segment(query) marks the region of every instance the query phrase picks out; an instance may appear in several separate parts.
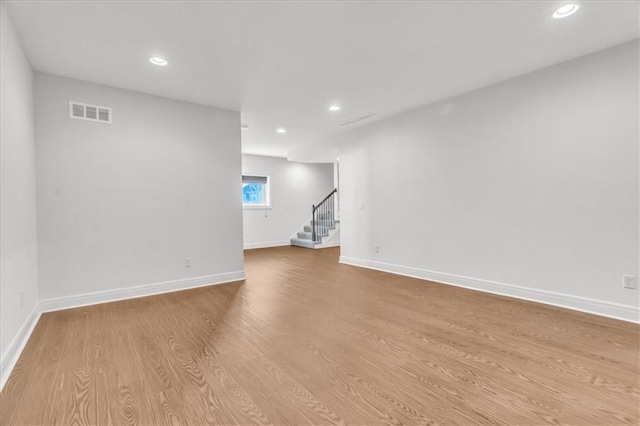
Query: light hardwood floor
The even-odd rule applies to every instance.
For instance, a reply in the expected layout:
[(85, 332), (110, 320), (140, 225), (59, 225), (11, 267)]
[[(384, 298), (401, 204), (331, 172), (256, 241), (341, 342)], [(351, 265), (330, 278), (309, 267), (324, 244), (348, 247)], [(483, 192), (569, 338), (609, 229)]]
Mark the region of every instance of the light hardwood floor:
[(0, 425), (82, 424), (335, 424), (501, 424), (516, 425), (559, 424), (606, 425), (639, 423), (639, 326), (548, 306), (338, 264), (338, 249), (310, 250), (288, 247), (246, 251), (247, 281), (51, 313), (43, 315), (0, 397)]

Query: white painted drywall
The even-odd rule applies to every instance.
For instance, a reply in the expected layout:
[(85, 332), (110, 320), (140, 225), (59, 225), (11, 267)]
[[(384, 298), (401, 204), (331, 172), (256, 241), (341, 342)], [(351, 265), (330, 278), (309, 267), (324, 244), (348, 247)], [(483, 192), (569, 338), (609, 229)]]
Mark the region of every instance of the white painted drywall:
[(311, 219), (311, 206), (318, 203), (334, 188), (333, 171), (333, 163), (319, 164), (291, 162), (281, 158), (251, 155), (242, 155), (242, 166), (243, 174), (250, 175), (264, 175), (270, 177), (270, 188), (271, 208), (247, 209), (243, 210), (244, 230), (244, 244), (245, 248), (263, 247), (288, 244), (290, 238), (304, 222)]
[[(639, 195), (638, 169), (639, 157), (638, 41), (635, 41), (421, 108), (352, 131), (340, 137), (340, 165), (342, 257), (382, 263), (492, 281), (632, 307), (637, 315), (638, 291), (622, 289), (622, 274), (638, 275)], [(373, 245), (380, 245), (380, 253), (372, 253)]]
[[(50, 75), (37, 73), (35, 78), (40, 294), (42, 299), (104, 291), (135, 286), (239, 271), (243, 270), (242, 239), (240, 113), (166, 99)], [(72, 119), (68, 115), (69, 100), (113, 108), (113, 125)], [(192, 267), (185, 269), (185, 258), (192, 258)]]
[[(34, 144), (33, 75), (30, 65), (23, 51), (3, 3), (0, 6), (0, 115), (0, 305), (0, 352), (4, 361), (11, 342), (18, 334), (36, 305), (38, 297), (36, 201), (36, 176)], [(20, 305), (20, 292), (24, 292), (24, 302)]]

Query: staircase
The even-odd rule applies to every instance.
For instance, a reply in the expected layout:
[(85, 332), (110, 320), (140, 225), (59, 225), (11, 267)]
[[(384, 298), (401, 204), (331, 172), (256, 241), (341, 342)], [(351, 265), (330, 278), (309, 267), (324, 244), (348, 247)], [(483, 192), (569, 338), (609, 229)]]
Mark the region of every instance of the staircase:
[(319, 204), (312, 206), (312, 216), (311, 220), (303, 225), (291, 239), (291, 244), (295, 246), (314, 249), (327, 247), (340, 246), (339, 223), (335, 218), (335, 196), (338, 189), (334, 189), (331, 193), (324, 198)]

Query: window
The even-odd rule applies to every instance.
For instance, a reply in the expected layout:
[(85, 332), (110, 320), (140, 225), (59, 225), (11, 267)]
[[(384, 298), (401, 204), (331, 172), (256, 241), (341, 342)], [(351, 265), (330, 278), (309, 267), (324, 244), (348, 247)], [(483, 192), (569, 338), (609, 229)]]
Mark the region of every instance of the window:
[(242, 175), (242, 188), (243, 192), (242, 197), (244, 207), (270, 207), (269, 190), (269, 176), (254, 176)]

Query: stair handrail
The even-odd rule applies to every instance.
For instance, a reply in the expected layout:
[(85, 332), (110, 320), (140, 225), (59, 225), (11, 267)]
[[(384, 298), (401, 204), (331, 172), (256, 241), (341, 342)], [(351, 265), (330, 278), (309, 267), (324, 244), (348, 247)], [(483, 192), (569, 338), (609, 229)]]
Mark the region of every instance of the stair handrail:
[(326, 225), (328, 223), (334, 224), (335, 220), (335, 211), (334, 197), (337, 192), (337, 188), (334, 188), (321, 202), (316, 205), (312, 205), (312, 241), (317, 242), (318, 231), (320, 215), (322, 215), (322, 219)]

